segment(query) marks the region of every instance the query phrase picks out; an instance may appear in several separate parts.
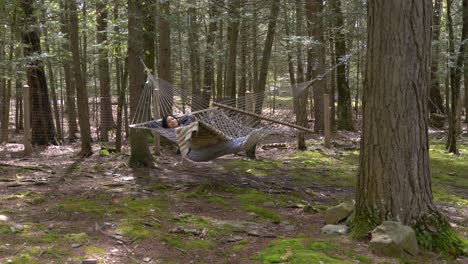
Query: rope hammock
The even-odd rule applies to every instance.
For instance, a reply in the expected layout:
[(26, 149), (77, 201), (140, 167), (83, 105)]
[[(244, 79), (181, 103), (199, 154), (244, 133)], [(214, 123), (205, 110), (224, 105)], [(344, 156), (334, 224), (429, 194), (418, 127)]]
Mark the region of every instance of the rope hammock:
[[(181, 148), (188, 143), (189, 147), (186, 154), (181, 151), (188, 158), (195, 161), (203, 161), (213, 159), (222, 155), (231, 154), (247, 149), (257, 144), (265, 136), (271, 134), (280, 127), (289, 127), (305, 132), (314, 133), (311, 129), (295, 124), (296, 116), (293, 105), (294, 99), (302, 96), (306, 96), (313, 83), (322, 79), (341, 63), (331, 68), (313, 80), (285, 88), (279, 87), (268, 89), (263, 93), (248, 93), (244, 96), (211, 102), (205, 99), (210, 96), (203, 96), (204, 91), (197, 93), (187, 89), (180, 89), (161, 79), (157, 80), (146, 67), (147, 80), (131, 123), (131, 128), (149, 129), (167, 139)], [(160, 112), (180, 117), (178, 121), (181, 127), (173, 129), (163, 127), (160, 117)], [(196, 125), (186, 126), (196, 121)]]

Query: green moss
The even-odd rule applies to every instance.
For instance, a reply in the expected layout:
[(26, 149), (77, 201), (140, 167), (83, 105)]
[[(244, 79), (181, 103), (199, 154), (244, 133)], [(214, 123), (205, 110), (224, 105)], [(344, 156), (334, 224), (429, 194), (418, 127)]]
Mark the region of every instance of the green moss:
[(255, 191), (249, 191), (249, 192), (242, 194), (238, 195), (237, 197), (242, 205), (245, 206), (243, 205), (257, 204), (267, 202), (272, 202), (273, 200), (272, 198), (268, 196), (263, 193)]
[(248, 240), (244, 239), (240, 241), (236, 244), (232, 246), (231, 251), (235, 253), (243, 251), (246, 246), (249, 242)]
[(259, 252), (254, 258), (262, 263), (319, 263), (336, 264), (347, 263), (337, 259), (333, 256), (327, 255), (332, 253), (329, 250), (336, 249), (336, 246), (328, 242), (316, 242), (304, 241), (304, 239), (276, 239), (270, 243), (268, 247)]
[(15, 257), (11, 258), (11, 261), (7, 263), (20, 264), (39, 264), (40, 262), (28, 254), (26, 253), (22, 254), (17, 255), (19, 256), (13, 256)]
[(247, 205), (243, 207), (243, 211), (244, 210), (248, 212), (252, 212), (254, 213), (263, 219), (268, 220), (274, 223), (279, 223), (281, 222), (281, 218), (279, 215), (272, 211), (268, 209), (259, 207), (252, 205)]
[(80, 243), (82, 244), (88, 242), (90, 238), (89, 238), (88, 234), (84, 233), (79, 233), (75, 234), (68, 234), (64, 236), (64, 239), (71, 242)]
[(205, 197), (204, 200), (209, 203), (212, 203), (221, 205), (225, 207), (229, 206), (231, 204), (224, 199), (224, 198), (217, 196), (208, 196), (210, 197)]
[(433, 251), (440, 252), (448, 256), (452, 256), (454, 257), (466, 254), (466, 245), (459, 235), (451, 227), (447, 220), (441, 215), (437, 213), (430, 213), (432, 214), (427, 214), (422, 217), (413, 225), (419, 245), (424, 248)]
[(0, 234), (10, 234), (11, 232), (11, 231), (8, 225), (2, 224), (0, 224)]
[(91, 256), (95, 256), (104, 255), (106, 252), (107, 251), (103, 248), (96, 246), (86, 246), (84, 249), (86, 253), (86, 255)]
[(215, 244), (213, 241), (209, 240), (189, 240), (184, 242), (184, 248), (191, 250), (195, 249), (196, 250), (210, 250), (215, 248)]
[(171, 189), (171, 186), (167, 184), (155, 184), (150, 187), (150, 191), (165, 190)]
[(141, 220), (139, 219), (122, 219), (121, 223), (118, 226), (116, 230), (117, 232), (126, 236), (132, 239), (141, 239), (150, 237), (154, 235), (154, 234), (150, 228), (142, 224)]
[(355, 178), (358, 162), (359, 153), (356, 151), (344, 151), (341, 153), (325, 153), (314, 150), (312, 151), (303, 151), (284, 158), (284, 160), (288, 161), (289, 167), (288, 172), (294, 177), (297, 182), (306, 184), (311, 182), (318, 183), (329, 186), (344, 187), (350, 187), (355, 185)]
[(108, 150), (106, 149), (102, 149), (101, 151), (100, 149), (99, 155), (102, 156), (109, 156), (110, 154)]
[(263, 160), (241, 160), (237, 161), (233, 161), (225, 163), (224, 166), (227, 170), (242, 174), (248, 174), (254, 176), (263, 177), (268, 175), (272, 172), (281, 169), (282, 165), (283, 165), (281, 161)]
[(64, 211), (73, 212), (79, 212), (86, 213), (92, 215), (102, 215), (109, 211), (109, 204), (106, 202), (102, 202), (108, 199), (102, 198), (97, 200), (93, 199), (79, 198), (70, 198), (60, 203), (57, 208)]
[(349, 218), (348, 217), (347, 223), (351, 230), (350, 235), (355, 239), (363, 239), (368, 237), (368, 233), (378, 226), (380, 222), (377, 211), (372, 212), (370, 211), (365, 212), (360, 210), (359, 215), (357, 215), (355, 210)]

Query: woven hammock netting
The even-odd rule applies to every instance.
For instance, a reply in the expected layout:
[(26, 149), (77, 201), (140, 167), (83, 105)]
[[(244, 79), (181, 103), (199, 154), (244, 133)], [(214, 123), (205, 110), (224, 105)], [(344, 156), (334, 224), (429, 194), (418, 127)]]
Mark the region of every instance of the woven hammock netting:
[[(296, 125), (296, 115), (293, 107), (295, 99), (304, 96), (308, 97), (310, 81), (296, 86), (292, 90), (291, 87), (268, 89), (263, 93), (248, 93), (242, 97), (218, 100), (214, 103), (206, 99), (210, 97), (194, 93), (188, 89), (181, 89), (161, 79), (156, 79), (147, 71), (147, 79), (134, 116), (131, 127), (136, 128), (148, 129), (147, 123), (156, 120), (169, 113), (177, 117), (191, 114), (200, 122), (202, 126), (206, 127), (218, 136), (228, 140), (246, 136), (254, 130), (261, 127), (266, 135), (282, 133), (286, 130), (291, 132), (294, 128), (305, 131), (310, 132), (309, 128)], [(162, 128), (150, 128), (173, 142), (173, 134)]]

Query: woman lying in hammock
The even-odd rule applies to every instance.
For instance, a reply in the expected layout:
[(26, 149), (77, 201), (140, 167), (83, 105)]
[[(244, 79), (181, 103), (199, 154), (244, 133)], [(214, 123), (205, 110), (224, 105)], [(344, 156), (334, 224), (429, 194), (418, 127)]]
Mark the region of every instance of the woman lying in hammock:
[[(210, 145), (197, 148), (193, 147), (189, 148), (187, 154), (186, 152), (185, 157), (193, 161), (199, 162), (212, 160), (222, 156), (248, 150), (257, 144), (261, 139), (264, 134), (263, 130), (259, 129), (254, 129), (246, 136), (224, 141)], [(185, 126), (188, 126), (197, 120), (193, 115), (187, 115), (177, 118), (171, 115), (166, 115), (161, 121), (161, 126), (166, 129), (174, 129)], [(146, 127), (155, 127), (160, 125), (153, 122), (147, 123)]]

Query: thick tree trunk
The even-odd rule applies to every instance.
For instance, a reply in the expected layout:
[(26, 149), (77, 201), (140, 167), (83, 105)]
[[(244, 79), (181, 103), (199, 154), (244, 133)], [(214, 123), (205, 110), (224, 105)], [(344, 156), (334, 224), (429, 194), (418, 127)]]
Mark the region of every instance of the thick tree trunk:
[(241, 0), (229, 0), (229, 20), (227, 32), (228, 52), (226, 67), (226, 73), (224, 89), (226, 97), (234, 98), (236, 95), (236, 76), (237, 46), (239, 31), (240, 17), (240, 13), (239, 9)]
[[(457, 145), (457, 141), (460, 131), (459, 127), (461, 123), (459, 121), (461, 108), (460, 103), (461, 103), (460, 96), (460, 86), (463, 63), (465, 56), (465, 41), (468, 37), (468, 0), (463, 0), (463, 23), (461, 41), (457, 58), (455, 62), (450, 64), (453, 66), (450, 69), (451, 97), (451, 104), (449, 128), (447, 143), (447, 151), (458, 155), (459, 151)], [(447, 25), (449, 29), (449, 47), (452, 59), (455, 57), (454, 46), (454, 42), (453, 25), (451, 13), (451, 0), (448, 0), (447, 7)]]
[(96, 38), (99, 49), (99, 57), (98, 61), (99, 69), (100, 102), (100, 140), (107, 142), (108, 140), (108, 131), (112, 130), (114, 126), (114, 123), (112, 111), (112, 103), (110, 89), (110, 79), (108, 55), (107, 24), (108, 10), (107, 1), (98, 1), (96, 5), (96, 27), (97, 31)]
[(209, 15), (210, 19), (206, 43), (205, 62), (203, 97), (206, 100), (203, 102), (208, 104), (202, 106), (202, 108), (207, 108), (213, 94), (214, 88), (214, 60), (213, 56), (215, 43), (215, 39), (217, 28), (217, 22), (218, 12), (216, 4), (210, 1), (209, 6)]
[(32, 114), (31, 118), (32, 140), (32, 144), (43, 145), (47, 145), (51, 143), (56, 144), (55, 134), (51, 108), (48, 93), (47, 85), (43, 63), (36, 55), (41, 53), (40, 40), (36, 25), (38, 21), (35, 19), (32, 0), (21, 0), (21, 6), (25, 14), (25, 30), (23, 33), (24, 55), (27, 59), (27, 68), (26, 72), (31, 92), (31, 110)]
[(79, 43), (78, 24), (78, 11), (75, 1), (68, 1), (69, 19), (69, 44), (72, 52), (73, 62), (73, 67), (75, 79), (78, 108), (78, 115), (81, 137), (81, 148), (80, 155), (86, 157), (92, 155), (91, 140), (92, 142), (91, 135), (89, 117), (88, 95), (80, 64), (80, 52), (78, 44)]
[[(145, 74), (143, 66), (139, 60), (139, 58), (143, 57), (143, 34), (142, 29), (143, 27), (142, 14), (143, 16), (142, 7), (139, 0), (128, 0), (128, 58), (129, 80), (130, 102), (130, 112), (131, 116), (135, 116), (139, 100), (144, 86), (145, 78)], [(148, 147), (146, 131), (134, 129), (130, 136), (131, 154), (129, 162), (131, 167), (150, 167), (154, 166), (152, 157)]]
[[(296, 115), (296, 124), (304, 127), (308, 127), (307, 110), (307, 106), (308, 98), (309, 94), (308, 89), (298, 89), (299, 86), (295, 86), (296, 90), (294, 97), (294, 103)], [(298, 41), (296, 45), (297, 69), (297, 84), (303, 84), (304, 80), (304, 75), (302, 53), (302, 42)], [(296, 18), (296, 36), (302, 37), (303, 11), (304, 6), (302, 0), (295, 0)], [(306, 150), (307, 148), (305, 141), (305, 133), (301, 131), (297, 133), (297, 146), (298, 150)]]
[(438, 76), (438, 63), (440, 55), (440, 46), (439, 42), (441, 29), (442, 4), (442, 0), (434, 0), (433, 21), (433, 29), (432, 38), (433, 46), (431, 69), (431, 81), (429, 101), (429, 113), (444, 113), (445, 111), (441, 94), (440, 88), (440, 84)]
[[(60, 25), (61, 31), (64, 35), (64, 40), (62, 43), (62, 48), (66, 53), (62, 61), (64, 73), (66, 96), (65, 107), (68, 118), (68, 138), (70, 142), (74, 142), (76, 139), (76, 134), (78, 133), (77, 118), (75, 98), (76, 94), (75, 83), (72, 79), (72, 75), (70, 62), (70, 58), (68, 53), (70, 52), (69, 41), (68, 18), (67, 12), (62, 12), (60, 15)], [(60, 1), (60, 6), (62, 10), (66, 10), (66, 0)]]
[(261, 114), (263, 106), (265, 87), (266, 89), (266, 83), (273, 42), (275, 35), (276, 29), (276, 25), (279, 12), (280, 0), (271, 0), (271, 9), (270, 13), (266, 39), (264, 45), (263, 53), (259, 75), (258, 85), (256, 88), (255, 93), (261, 96), (256, 96), (255, 109), (255, 113)]
[(401, 221), (404, 225), (413, 225), (419, 242), (424, 242), (423, 246), (431, 248), (436, 245), (458, 246), (456, 240), (450, 241), (453, 232), (434, 206), (431, 190), (427, 122), (428, 106), (427, 102), (430, 82), (431, 46), (431, 26), (432, 6), (430, 0), (417, 1), (395, 0), (393, 1), (370, 1), (368, 8), (368, 44), (365, 87), (363, 97), (363, 132), (361, 142), (360, 160), (357, 185), (356, 208), (352, 222), (353, 234), (358, 237), (367, 236), (368, 231), (385, 220)]
[(346, 76), (346, 65), (342, 62), (347, 54), (344, 30), (344, 23), (343, 14), (341, 8), (341, 0), (330, 0), (330, 7), (334, 14), (335, 40), (335, 64), (340, 64), (336, 70), (338, 101), (338, 119), (337, 128), (343, 130), (348, 130), (353, 131), (354, 129), (352, 121), (351, 98), (349, 85)]
[[(305, 8), (306, 12), (308, 35), (319, 43), (309, 48), (307, 54), (307, 59), (308, 61), (306, 75), (307, 81), (311, 80), (319, 75), (324, 73), (325, 53), (325, 48), (323, 34), (323, 27), (322, 16), (323, 4), (321, 0), (306, 0)], [(325, 80), (320, 80), (313, 85), (314, 113), (314, 132), (323, 132), (324, 130), (323, 97)]]
[[(190, 47), (189, 51), (190, 57), (191, 86), (193, 96), (200, 97), (201, 93), (201, 73), (200, 62), (199, 37), (198, 39), (199, 31), (199, 23), (197, 17), (197, 13), (196, 8), (190, 7), (188, 10), (188, 42)], [(200, 105), (192, 105), (192, 111), (200, 110)]]
[[(158, 49), (159, 59), (158, 72), (159, 78), (168, 82), (169, 83), (173, 83), (172, 73), (171, 50), (171, 45), (170, 38), (171, 34), (169, 18), (170, 14), (170, 0), (165, 1), (161, 1), (159, 6), (160, 12), (158, 23), (159, 41)], [(172, 104), (169, 104), (162, 107), (160, 112), (162, 116), (169, 114), (172, 114)], [(129, 62), (129, 68), (130, 66), (130, 60)], [(171, 95), (168, 96), (171, 97)]]

